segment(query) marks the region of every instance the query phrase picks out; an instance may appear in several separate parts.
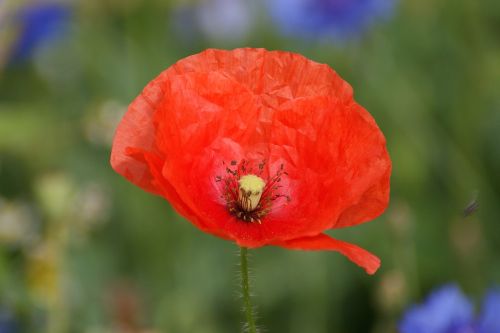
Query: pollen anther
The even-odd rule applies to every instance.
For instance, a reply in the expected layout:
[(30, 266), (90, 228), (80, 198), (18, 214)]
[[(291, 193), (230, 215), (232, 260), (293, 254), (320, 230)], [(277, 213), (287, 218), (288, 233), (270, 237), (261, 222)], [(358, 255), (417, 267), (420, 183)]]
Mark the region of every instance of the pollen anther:
[(239, 179), (238, 183), (239, 185), (239, 192), (238, 199), (239, 205), (244, 211), (249, 212), (255, 210), (258, 206), (264, 189), (266, 184), (263, 179), (255, 175), (251, 174), (247, 174)]

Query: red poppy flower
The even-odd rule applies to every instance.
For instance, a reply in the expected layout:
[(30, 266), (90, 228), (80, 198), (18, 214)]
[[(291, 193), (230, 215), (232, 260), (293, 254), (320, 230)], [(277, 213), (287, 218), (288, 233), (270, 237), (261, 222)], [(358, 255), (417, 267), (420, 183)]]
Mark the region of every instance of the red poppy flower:
[(247, 48), (230, 51), (210, 49), (177, 62), (154, 79), (132, 103), (118, 127), (113, 144), (111, 163), (116, 171), (135, 184), (168, 200), (175, 210), (203, 231), (236, 242), (239, 246), (253, 248), (271, 244), (291, 249), (339, 251), (372, 275), (378, 268), (381, 260), (361, 248), (332, 238), (324, 234), (325, 230), (357, 225), (381, 215), (388, 203), (391, 164), (385, 145), (385, 139), (370, 114), (353, 100), (352, 88), (326, 65), (314, 62), (294, 53)]

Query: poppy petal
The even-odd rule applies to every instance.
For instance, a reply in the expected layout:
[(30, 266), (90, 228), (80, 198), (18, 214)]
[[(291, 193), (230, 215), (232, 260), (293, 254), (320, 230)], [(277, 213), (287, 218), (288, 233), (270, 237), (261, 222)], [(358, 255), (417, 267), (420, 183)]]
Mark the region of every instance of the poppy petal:
[(217, 236), (227, 239), (226, 235), (213, 225), (207, 224), (207, 219), (200, 219), (198, 214), (193, 210), (180, 198), (179, 194), (173, 186), (163, 177), (162, 170), (164, 166), (164, 162), (159, 157), (152, 153), (136, 148), (129, 147), (126, 151), (127, 154), (135, 159), (138, 163), (142, 162), (148, 165), (151, 176), (150, 184), (154, 186), (155, 190), (159, 192), (161, 196), (168, 200), (177, 212), (205, 232), (209, 232)]
[(117, 128), (115, 133), (111, 155), (111, 164), (114, 170), (126, 178), (131, 182), (147, 191), (161, 196), (160, 190), (153, 183), (154, 178), (151, 173), (148, 163), (143, 159), (137, 159), (127, 153), (127, 149), (132, 148), (154, 153), (158, 154), (155, 144), (156, 138), (156, 131), (153, 122), (153, 116), (156, 111), (156, 107), (164, 97), (160, 82), (163, 81), (163, 76), (160, 76), (148, 84), (140, 95), (132, 102)]
[(316, 236), (304, 237), (290, 240), (273, 244), (271, 244), (289, 249), (302, 250), (328, 250), (340, 252), (350, 260), (364, 269), (369, 274), (374, 274), (380, 266), (380, 259), (369, 252), (355, 245), (332, 238), (325, 234), (320, 234)]
[(348, 181), (354, 195), (350, 203), (344, 210), (332, 228), (338, 228), (352, 226), (372, 220), (382, 214), (389, 204), (390, 184), (390, 177), (392, 166), (386, 147), (385, 138), (372, 117), (364, 108), (355, 103), (353, 106), (353, 114), (357, 115), (360, 123), (355, 125), (358, 131), (362, 133), (358, 139), (351, 143), (351, 155), (348, 159), (350, 168), (356, 171), (357, 177)]

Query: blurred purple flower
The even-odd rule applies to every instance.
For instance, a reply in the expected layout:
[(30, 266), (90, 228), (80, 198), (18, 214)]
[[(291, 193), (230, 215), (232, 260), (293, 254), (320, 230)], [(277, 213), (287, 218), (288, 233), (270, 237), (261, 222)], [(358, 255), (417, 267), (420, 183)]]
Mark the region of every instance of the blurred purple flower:
[(491, 290), (486, 296), (480, 314), (477, 318), (474, 315), (474, 307), (470, 301), (461, 291), (456, 285), (447, 285), (432, 293), (423, 304), (414, 306), (407, 311), (399, 325), (399, 333), (500, 333), (500, 290)]
[(395, 0), (269, 0), (268, 3), (271, 17), (276, 23), (282, 32), (287, 35), (293, 35), (305, 38), (310, 38), (343, 41), (358, 36), (370, 26), (375, 21), (381, 18), (388, 17), (392, 12)]
[(71, 14), (71, 9), (69, 5), (58, 2), (43, 2), (38, 1), (21, 7), (14, 15), (10, 23), (16, 26), (19, 30), (18, 35), (12, 46), (8, 59), (9, 63), (21, 62), (31, 58), (35, 51), (41, 47), (56, 40), (62, 36), (67, 30)]

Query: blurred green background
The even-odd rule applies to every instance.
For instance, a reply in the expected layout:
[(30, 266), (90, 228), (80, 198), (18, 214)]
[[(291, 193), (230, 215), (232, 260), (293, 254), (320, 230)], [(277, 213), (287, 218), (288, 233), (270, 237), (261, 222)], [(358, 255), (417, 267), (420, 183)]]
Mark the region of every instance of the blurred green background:
[(37, 49), (24, 61), (8, 61), (8, 50), (19, 26), (11, 23), (16, 7), (31, 4), (17, 1), (0, 1), (0, 85), (0, 332), (66, 333), (142, 332), (205, 333), (237, 332), (243, 319), (239, 291), (237, 246), (200, 232), (173, 212), (168, 203), (133, 186), (112, 171), (108, 163), (113, 132), (128, 104), (154, 76), (181, 58), (209, 47), (228, 48), (250, 46), (294, 51), (331, 66), (354, 87), (356, 100), (370, 111), (386, 135), (393, 164), (391, 203), (385, 214), (371, 223), (330, 233), (336, 237), (359, 245), (380, 256), (383, 267), (372, 277), (337, 253), (288, 251), (280, 248), (262, 248), (251, 252), (254, 302), (258, 307), (259, 323), (267, 332), (284, 333), (382, 333), (393, 332), (403, 310), (438, 285), (454, 281), (478, 300), (487, 288), (500, 282), (500, 2), (496, 0), (400, 0), (391, 17), (372, 26), (360, 37), (338, 43), (283, 37), (272, 23), (264, 6), (252, 5), (243, 30), (228, 36), (211, 32), (192, 15), (193, 1), (89, 0), (71, 3), (71, 15), (58, 39)]

